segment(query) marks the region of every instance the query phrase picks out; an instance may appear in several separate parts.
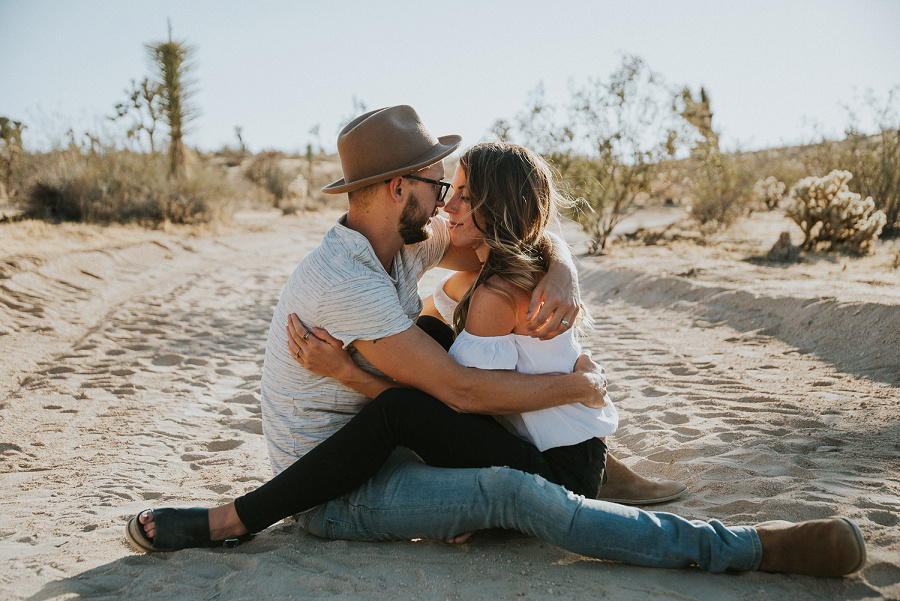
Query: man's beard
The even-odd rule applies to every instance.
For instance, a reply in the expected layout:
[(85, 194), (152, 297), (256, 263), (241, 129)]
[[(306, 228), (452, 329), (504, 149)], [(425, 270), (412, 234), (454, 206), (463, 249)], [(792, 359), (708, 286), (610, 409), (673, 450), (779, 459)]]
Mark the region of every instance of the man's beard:
[(425, 214), (416, 196), (411, 193), (401, 214), (399, 221), (399, 233), (405, 244), (413, 244), (427, 240), (431, 233), (427, 226), (430, 216)]

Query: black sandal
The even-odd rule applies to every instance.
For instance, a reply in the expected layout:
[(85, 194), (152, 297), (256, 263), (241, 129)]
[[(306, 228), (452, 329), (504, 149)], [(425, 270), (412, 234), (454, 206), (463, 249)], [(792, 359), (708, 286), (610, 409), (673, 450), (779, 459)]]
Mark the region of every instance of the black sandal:
[(239, 537), (220, 540), (210, 540), (208, 509), (197, 507), (193, 508), (165, 508), (152, 510), (156, 527), (156, 536), (152, 539), (147, 536), (139, 518), (146, 510), (141, 512), (129, 520), (126, 527), (126, 537), (136, 550), (147, 553), (162, 551), (168, 552), (189, 548), (232, 548), (252, 539), (254, 534), (246, 534)]

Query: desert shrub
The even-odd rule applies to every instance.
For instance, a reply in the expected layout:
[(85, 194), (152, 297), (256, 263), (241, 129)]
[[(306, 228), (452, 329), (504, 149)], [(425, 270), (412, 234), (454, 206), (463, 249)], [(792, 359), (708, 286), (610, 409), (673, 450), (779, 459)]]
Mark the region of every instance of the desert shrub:
[[(893, 235), (900, 232), (900, 86), (890, 91), (886, 99), (878, 99), (871, 93), (854, 107), (847, 107), (847, 125), (842, 140), (828, 140), (823, 137), (810, 147), (804, 161), (807, 172), (822, 174), (835, 170), (847, 170), (853, 174), (853, 178), (848, 185), (851, 191), (873, 199), (876, 207), (885, 213), (886, 221), (883, 233)], [(872, 135), (864, 130), (877, 132)]]
[(296, 178), (297, 174), (290, 172), (282, 166), (282, 153), (269, 151), (257, 154), (250, 161), (245, 172), (245, 177), (265, 190), (273, 196), (275, 206), (280, 206), (284, 200), (288, 199), (295, 195), (295, 188), (292, 188), (292, 184)]
[(740, 155), (723, 153), (720, 148), (718, 132), (713, 128), (710, 98), (702, 87), (696, 100), (689, 88), (685, 88), (677, 99), (680, 104), (679, 112), (683, 118), (694, 130), (694, 144), (691, 152), (694, 168), (686, 180), (691, 192), (691, 216), (701, 223), (719, 226), (727, 226), (749, 206), (751, 195), (752, 172)]
[(756, 201), (770, 210), (777, 208), (783, 199), (786, 186), (784, 182), (780, 182), (773, 175), (766, 178), (758, 180), (754, 185), (753, 190), (753, 196)]
[(621, 220), (632, 211), (637, 198), (648, 195), (664, 160), (673, 158), (675, 141), (674, 116), (671, 105), (671, 95), (658, 74), (654, 72), (638, 57), (625, 56), (621, 65), (607, 80), (594, 80), (574, 92), (571, 110), (576, 142), (586, 149), (585, 160), (576, 162), (567, 175), (573, 185), (581, 185), (586, 193), (582, 195), (590, 209), (579, 214), (578, 220), (591, 239), (589, 249), (594, 255), (603, 252), (608, 238)]
[(716, 227), (729, 225), (739, 216), (746, 211), (750, 203), (752, 174), (748, 171), (738, 158), (732, 155), (724, 155), (717, 151), (710, 154), (706, 160), (702, 161), (686, 181), (691, 193), (690, 215), (701, 224), (708, 224)]
[(799, 225), (804, 235), (803, 248), (807, 250), (841, 248), (854, 252), (867, 253), (887, 221), (883, 211), (877, 210), (871, 197), (865, 199), (850, 190), (847, 184), (853, 176), (849, 171), (835, 171), (822, 178), (810, 177), (800, 180), (791, 190), (785, 214)]
[(4, 116), (0, 116), (0, 198), (7, 197), (14, 200), (17, 191), (13, 184), (18, 161), (23, 149), (22, 136), (25, 125), (18, 121), (14, 121)]
[(528, 107), (511, 121), (496, 121), (492, 132), (502, 140), (514, 140), (544, 156), (557, 170), (568, 192), (579, 200), (575, 217), (589, 236), (589, 253), (598, 254), (603, 252), (614, 229), (633, 209), (637, 199), (649, 195), (651, 186), (660, 170), (661, 162), (674, 153), (674, 114), (671, 107), (671, 94), (658, 75), (637, 56), (624, 56), (620, 67), (605, 79), (591, 79), (573, 89), (571, 100), (565, 108), (568, 117), (560, 117), (562, 110), (544, 101), (542, 86), (532, 92)]
[(168, 178), (169, 165), (165, 156), (110, 150), (92, 155), (70, 150), (52, 152), (42, 158), (41, 165), (33, 175), (31, 185), (23, 204), (27, 214), (37, 218), (102, 222), (149, 222), (198, 223), (212, 221), (225, 215), (234, 196), (221, 174), (199, 165), (183, 178), (175, 180)]

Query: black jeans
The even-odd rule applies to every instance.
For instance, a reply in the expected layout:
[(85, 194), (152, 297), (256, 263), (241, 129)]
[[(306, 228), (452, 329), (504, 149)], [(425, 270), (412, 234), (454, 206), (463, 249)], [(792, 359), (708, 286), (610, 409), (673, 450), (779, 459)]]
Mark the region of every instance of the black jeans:
[[(508, 431), (491, 416), (458, 413), (432, 397), (415, 389), (393, 388), (385, 391), (369, 403), (343, 427), (263, 486), (235, 500), (238, 516), (250, 532), (257, 532), (286, 517), (309, 509), (353, 490), (374, 475), (397, 447), (406, 447), (418, 454), (426, 463), (438, 467), (467, 468), (506, 466), (539, 475), (578, 494), (595, 498), (605, 477), (606, 445), (600, 439), (591, 439), (575, 445), (539, 451), (534, 446)], [(437, 319), (433, 323), (422, 317), (418, 323), (425, 331), (434, 330), (446, 340), (448, 327)]]

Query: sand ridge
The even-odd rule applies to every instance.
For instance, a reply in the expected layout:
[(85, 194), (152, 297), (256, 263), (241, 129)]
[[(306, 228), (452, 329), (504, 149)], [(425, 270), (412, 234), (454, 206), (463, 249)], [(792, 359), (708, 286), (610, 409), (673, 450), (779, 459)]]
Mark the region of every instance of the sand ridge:
[[(285, 522), (268, 530), (251, 543), (230, 551), (189, 550), (166, 556), (138, 556), (124, 544), (125, 519), (145, 507), (220, 503), (264, 481), (271, 474), (261, 434), (258, 387), (268, 320), (287, 275), (333, 223), (334, 214), (257, 218), (242, 229), (215, 236), (157, 235), (108, 248), (60, 253), (19, 253), (0, 284), (0, 560), (0, 599), (141, 598), (495, 598), (738, 599), (782, 597), (794, 599), (871, 599), (900, 597), (900, 425), (900, 370), (895, 353), (900, 321), (897, 305), (880, 296), (824, 301), (795, 286), (767, 292), (740, 278), (687, 278), (673, 260), (642, 265), (640, 255), (581, 260), (584, 294), (598, 326), (585, 343), (605, 365), (623, 422), (611, 446), (642, 472), (687, 481), (692, 495), (658, 509), (696, 518), (752, 523), (768, 519), (809, 519), (840, 513), (858, 520), (869, 542), (870, 564), (858, 577), (834, 581), (756, 574), (713, 576), (694, 570), (654, 570), (588, 560), (512, 533), (483, 533), (462, 547), (433, 542), (369, 544), (319, 540)], [(854, 339), (834, 325), (858, 327), (873, 315), (881, 326)], [(441, 275), (432, 272), (422, 284), (428, 290)]]

